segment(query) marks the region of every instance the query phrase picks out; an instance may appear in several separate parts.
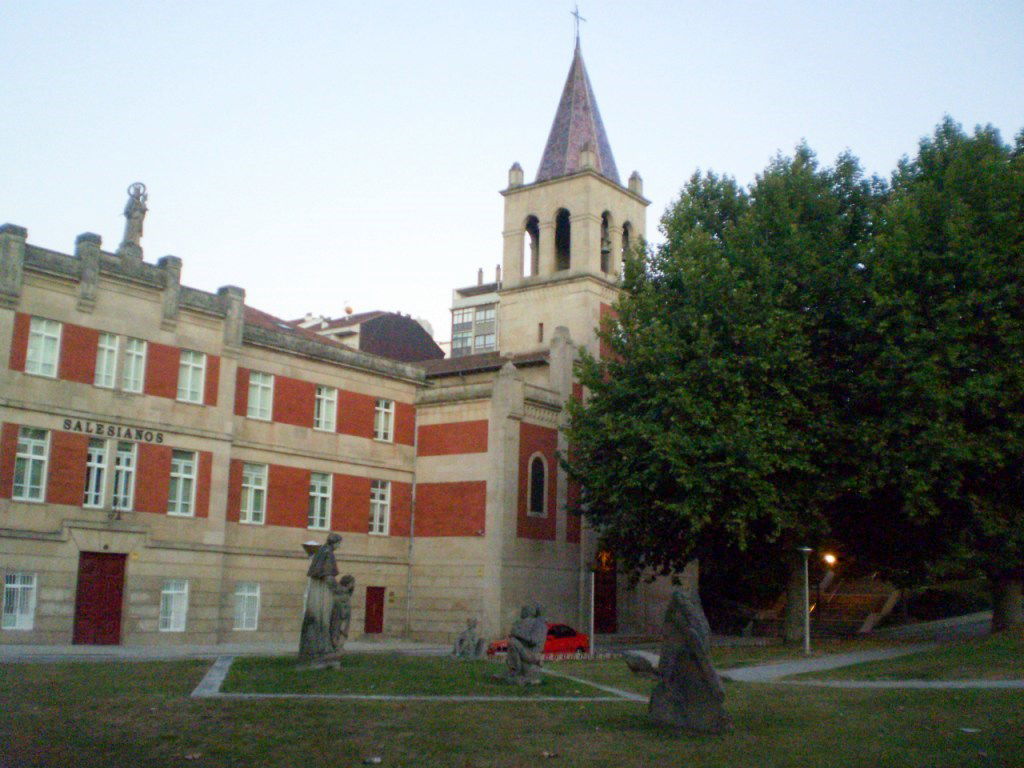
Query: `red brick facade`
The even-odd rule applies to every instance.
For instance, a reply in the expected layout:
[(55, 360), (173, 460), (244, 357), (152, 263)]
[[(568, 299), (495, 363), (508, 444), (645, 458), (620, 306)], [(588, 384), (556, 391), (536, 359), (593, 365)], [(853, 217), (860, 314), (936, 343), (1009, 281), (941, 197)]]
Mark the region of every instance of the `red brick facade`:
[(64, 323), (61, 335), (58, 378), (88, 384), (94, 383), (99, 332), (93, 329)]
[[(556, 461), (557, 439), (557, 430), (526, 423), (521, 423), (520, 430), (518, 513), (517, 522), (517, 535), (522, 538), (549, 540), (554, 540), (556, 533), (556, 498), (557, 468)], [(530, 460), (536, 454), (540, 454), (546, 461), (546, 514), (544, 517), (528, 515), (529, 492)]]
[(9, 368), (20, 372), (25, 370), (28, 340), (30, 328), (31, 316), (24, 313), (15, 313), (14, 320), (12, 338), (9, 359)]
[(143, 443), (138, 445), (138, 465), (135, 490), (135, 509), (142, 512), (166, 514), (168, 506), (169, 483), (172, 455), (172, 449), (168, 446)]
[(469, 481), (445, 483), (418, 483), (416, 490), (416, 525), (415, 536), (420, 537), (463, 536), (481, 536), (485, 530), (487, 481)]
[(376, 398), (368, 395), (342, 390), (338, 395), (337, 431), (343, 433), (372, 439)]
[(476, 420), (443, 424), (421, 426), (418, 431), (417, 456), (429, 456), (479, 453), (486, 452), (488, 448), (488, 420)]
[(148, 342), (147, 347), (144, 388), (144, 394), (173, 399), (177, 398), (177, 387), (179, 368), (180, 350), (176, 347), (169, 346), (153, 342)]
[(310, 382), (283, 376), (275, 376), (274, 381), (273, 404), (273, 421), (303, 427), (313, 428), (316, 385)]

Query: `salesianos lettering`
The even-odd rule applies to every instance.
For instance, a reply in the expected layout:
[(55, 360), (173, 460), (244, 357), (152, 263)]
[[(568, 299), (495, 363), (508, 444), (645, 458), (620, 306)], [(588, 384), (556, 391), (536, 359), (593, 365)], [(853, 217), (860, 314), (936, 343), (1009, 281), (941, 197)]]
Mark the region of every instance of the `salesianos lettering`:
[(161, 444), (165, 441), (163, 432), (124, 425), (112, 424), (86, 420), (64, 419), (62, 427), (65, 431), (79, 432), (86, 434), (141, 442)]

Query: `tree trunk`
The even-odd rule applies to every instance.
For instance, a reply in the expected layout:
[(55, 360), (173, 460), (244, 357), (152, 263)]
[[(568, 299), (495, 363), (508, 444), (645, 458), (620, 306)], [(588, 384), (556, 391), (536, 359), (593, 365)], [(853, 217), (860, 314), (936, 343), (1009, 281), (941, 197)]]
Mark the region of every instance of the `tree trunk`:
[(1022, 578), (1018, 577), (999, 577), (991, 580), (991, 588), (993, 600), (992, 632), (996, 632), (1024, 624), (1024, 607), (1022, 607)]
[(795, 557), (791, 559), (790, 573), (787, 588), (787, 595), (783, 626), (783, 638), (786, 643), (795, 643), (802, 642), (804, 631), (804, 619), (806, 608), (806, 598), (804, 592), (804, 569), (802, 557)]

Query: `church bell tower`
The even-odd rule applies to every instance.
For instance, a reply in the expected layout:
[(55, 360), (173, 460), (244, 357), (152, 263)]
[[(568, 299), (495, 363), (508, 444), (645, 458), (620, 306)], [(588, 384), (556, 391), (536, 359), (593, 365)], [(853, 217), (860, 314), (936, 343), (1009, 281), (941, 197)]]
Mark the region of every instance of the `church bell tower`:
[(508, 188), (501, 192), (505, 199), (503, 265), (499, 309), (499, 349), (503, 355), (521, 354), (546, 348), (556, 327), (567, 326), (574, 343), (598, 353), (595, 332), (603, 313), (616, 299), (623, 256), (645, 233), (646, 200), (642, 193), (642, 179), (635, 171), (623, 187), (577, 41), (572, 61), (535, 181), (527, 184), (518, 162), (510, 168)]

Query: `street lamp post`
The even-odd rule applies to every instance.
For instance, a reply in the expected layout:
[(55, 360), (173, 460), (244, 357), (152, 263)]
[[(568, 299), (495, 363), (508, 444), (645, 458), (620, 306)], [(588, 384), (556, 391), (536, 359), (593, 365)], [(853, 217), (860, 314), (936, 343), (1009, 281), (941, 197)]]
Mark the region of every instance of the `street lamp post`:
[(810, 654), (810, 612), (809, 589), (809, 554), (813, 551), (811, 547), (799, 547), (799, 551), (803, 554), (804, 564), (804, 647), (805, 656)]

